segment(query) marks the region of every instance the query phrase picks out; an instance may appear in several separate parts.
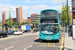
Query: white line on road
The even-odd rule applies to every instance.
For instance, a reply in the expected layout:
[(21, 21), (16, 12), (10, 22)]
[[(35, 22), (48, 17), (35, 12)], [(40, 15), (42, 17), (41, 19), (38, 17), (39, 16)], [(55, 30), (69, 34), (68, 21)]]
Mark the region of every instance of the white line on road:
[(0, 46), (2, 46), (1, 44)]
[(3, 50), (7, 50), (13, 48), (15, 46), (10, 46), (12, 47), (9, 47)]
[(39, 37), (35, 38), (38, 39), (39, 39)]
[(14, 43), (22, 40), (18, 40), (13, 42), (12, 42), (9, 44)]
[(25, 50), (30, 47), (34, 45), (31, 45), (27, 47), (23, 50)]

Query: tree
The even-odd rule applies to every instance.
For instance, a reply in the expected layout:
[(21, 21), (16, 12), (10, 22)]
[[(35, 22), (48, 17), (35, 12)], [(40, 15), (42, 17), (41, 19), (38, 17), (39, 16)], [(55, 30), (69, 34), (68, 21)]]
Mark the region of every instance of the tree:
[(39, 21), (36, 21), (35, 24), (38, 25)]
[(16, 25), (16, 22), (13, 22), (12, 26), (13, 24), (13, 26)]
[(18, 21), (17, 26), (18, 27), (20, 27), (20, 23)]
[(9, 17), (7, 22), (5, 23), (12, 27), (13, 22), (10, 14), (9, 13)]
[(22, 24), (20, 25), (31, 24), (27, 22), (22, 22), (24, 23), (20, 23)]
[(69, 14), (69, 23), (72, 24), (72, 15)]
[(2, 21), (0, 19), (0, 28), (2, 25)]
[[(68, 23), (67, 12), (67, 4), (66, 4), (62, 6), (62, 16), (61, 17), (62, 21), (66, 24)], [(69, 21), (71, 25), (71, 17), (72, 17), (69, 13)], [(68, 6), (68, 12), (70, 12), (70, 6)]]

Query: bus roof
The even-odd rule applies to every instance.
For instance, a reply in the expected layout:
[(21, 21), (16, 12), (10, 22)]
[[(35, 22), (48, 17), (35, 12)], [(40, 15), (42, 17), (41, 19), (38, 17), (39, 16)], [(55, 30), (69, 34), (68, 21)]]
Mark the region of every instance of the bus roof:
[(58, 12), (58, 10), (54, 9), (45, 9), (40, 12), (44, 11), (49, 10), (54, 10)]

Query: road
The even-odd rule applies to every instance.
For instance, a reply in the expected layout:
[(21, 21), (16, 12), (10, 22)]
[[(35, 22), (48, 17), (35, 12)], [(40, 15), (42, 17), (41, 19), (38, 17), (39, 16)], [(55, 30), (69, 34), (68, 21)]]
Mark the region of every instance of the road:
[[(39, 34), (33, 33), (32, 34), (30, 33), (22, 35), (17, 36), (19, 35), (13, 37), (13, 34), (12, 36), (11, 34), (12, 38), (8, 39), (8, 38), (4, 40), (0, 40), (0, 50), (62, 50), (64, 41), (64, 35), (63, 34), (64, 32), (62, 30), (61, 34), (61, 38), (59, 42), (57, 41), (43, 41), (39, 39)], [(9, 35), (8, 37), (10, 37)]]

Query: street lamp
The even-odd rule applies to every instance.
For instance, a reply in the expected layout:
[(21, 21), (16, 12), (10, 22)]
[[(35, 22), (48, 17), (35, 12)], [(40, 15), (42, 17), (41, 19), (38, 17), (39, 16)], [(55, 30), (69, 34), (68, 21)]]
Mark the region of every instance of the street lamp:
[(70, 37), (70, 33), (69, 24), (69, 18), (68, 7), (68, 0), (67, 1), (67, 12), (68, 24), (68, 34)]
[(26, 16), (27, 19), (27, 15), (30, 13), (27, 13)]

